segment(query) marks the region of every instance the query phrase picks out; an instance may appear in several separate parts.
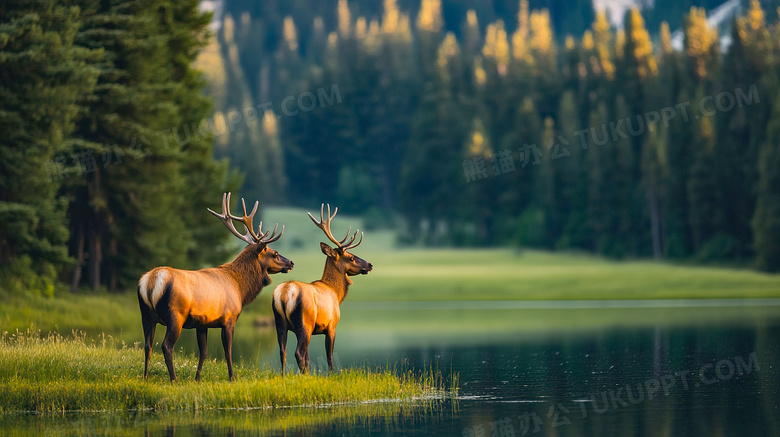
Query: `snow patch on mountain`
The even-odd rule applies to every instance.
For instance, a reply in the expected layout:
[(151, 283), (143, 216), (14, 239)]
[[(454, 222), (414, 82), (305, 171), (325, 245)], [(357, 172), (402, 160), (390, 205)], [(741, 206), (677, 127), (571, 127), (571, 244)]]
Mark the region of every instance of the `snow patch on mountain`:
[(644, 7), (652, 7), (655, 1), (625, 0), (593, 0), (593, 5), (595, 10), (606, 10), (608, 20), (616, 27), (619, 28), (623, 28), (623, 19), (627, 10), (634, 6)]
[(215, 32), (220, 29), (222, 20), (223, 0), (204, 0), (199, 3), (199, 10), (202, 12), (213, 12), (212, 20), (209, 25), (209, 29)]

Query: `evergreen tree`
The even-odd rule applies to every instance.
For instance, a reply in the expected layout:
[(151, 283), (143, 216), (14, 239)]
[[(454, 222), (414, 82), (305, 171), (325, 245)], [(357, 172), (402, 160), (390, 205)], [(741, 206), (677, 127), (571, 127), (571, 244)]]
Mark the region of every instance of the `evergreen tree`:
[(713, 66), (717, 59), (718, 55), (718, 37), (717, 30), (709, 27), (706, 16), (706, 11), (702, 8), (692, 7), (685, 19), (684, 30), (684, 47), (688, 60), (690, 75), (697, 83), (702, 82), (712, 75)]
[(212, 164), (210, 140), (203, 137), (203, 127), (194, 128), (208, 113), (208, 102), (199, 95), (203, 82), (191, 66), (209, 19), (198, 12), (195, 1), (174, 4), (161, 0), (140, 2), (79, 0), (82, 9), (89, 14), (77, 37), (78, 44), (90, 48), (102, 47), (104, 56), (94, 64), (100, 72), (94, 94), (85, 100), (85, 114), (79, 121), (74, 152), (103, 157), (103, 165), (78, 179), (70, 181), (66, 189), (71, 197), (70, 211), (72, 234), (71, 249), (77, 261), (72, 278), (72, 291), (80, 284), (84, 260), (88, 259), (88, 281), (92, 289), (104, 284), (113, 289), (135, 282), (140, 274), (153, 265), (166, 264), (189, 267), (215, 257), (201, 253), (195, 235), (217, 241), (219, 223), (209, 219), (198, 206), (210, 205), (227, 186), (225, 166)]
[(582, 146), (582, 141), (576, 134), (582, 127), (577, 109), (577, 104), (574, 92), (568, 91), (563, 94), (560, 102), (557, 118), (559, 135), (566, 143), (560, 144), (569, 152), (570, 156), (564, 154), (562, 149), (560, 159), (554, 162), (559, 175), (559, 190), (557, 194), (562, 211), (561, 215), (565, 218), (565, 224), (561, 235), (555, 244), (559, 248), (566, 248), (586, 250), (590, 249), (589, 240), (591, 233), (587, 217), (588, 179), (585, 151)]
[[(693, 151), (690, 146), (697, 140), (692, 127), (692, 114), (688, 113), (687, 121), (681, 114), (671, 120), (667, 137), (671, 139), (667, 144), (667, 162), (664, 180), (665, 190), (668, 194), (663, 208), (667, 213), (664, 218), (664, 226), (666, 236), (665, 255), (672, 258), (683, 258), (691, 255), (693, 248), (689, 218), (688, 182), (691, 165), (693, 161)], [(677, 102), (690, 102), (690, 95), (686, 89), (682, 89), (676, 99)]]
[(457, 101), (450, 88), (452, 59), (456, 57), (441, 49), (437, 64), (437, 75), (427, 84), (413, 125), (411, 137), (402, 164), (399, 188), (401, 195), (399, 205), (407, 221), (412, 241), (420, 239), (428, 244), (441, 244), (447, 241), (447, 232), (457, 220), (455, 214), (458, 210), (460, 195), (464, 190), (464, 174), (460, 164), (464, 158), (462, 153), (465, 123), (460, 112), (451, 110), (457, 107)]
[(78, 46), (74, 42), (83, 19), (81, 11), (77, 8), (54, 1), (34, 0), (21, 2), (3, 2), (0, 9), (0, 120), (3, 137), (0, 147), (0, 264), (5, 274), (2, 287), (14, 292), (26, 289), (36, 292), (52, 293), (57, 270), (68, 264), (66, 241), (68, 236), (64, 199), (57, 194), (61, 184), (75, 173), (69, 152), (70, 136), (79, 110), (78, 99), (92, 91), (97, 72), (86, 64), (97, 53)]
[[(194, 127), (191, 141), (182, 145), (179, 156), (184, 181), (181, 196), (185, 201), (184, 207), (179, 211), (192, 235), (187, 244), (186, 265), (197, 267), (219, 264), (232, 254), (231, 247), (224, 244), (227, 237), (223, 226), (210, 215), (202, 212), (209, 207), (213, 207), (224, 192), (236, 192), (240, 186), (241, 178), (237, 171), (229, 172), (227, 160), (215, 161), (213, 148), (214, 142), (210, 136), (196, 135)], [(180, 0), (171, 3), (163, 10), (165, 14), (161, 16), (160, 31), (167, 36), (168, 55), (173, 68), (170, 78), (175, 84), (172, 90), (173, 102), (177, 108), (175, 118), (183, 125), (189, 123), (191, 127), (196, 120), (200, 126), (212, 112), (212, 101), (201, 92), (206, 84), (203, 73), (194, 67), (199, 51), (207, 45), (206, 30), (212, 15), (200, 13), (198, 0)], [(264, 124), (264, 132), (268, 141), (268, 170), (277, 172), (271, 174), (271, 189), (266, 191), (279, 197), (254, 196), (246, 192), (248, 199), (256, 198), (263, 202), (274, 201), (285, 196), (284, 162), (280, 158), (281, 152), (277, 133)], [(241, 129), (250, 129), (248, 121)], [(246, 26), (246, 17), (242, 17), (242, 23)], [(213, 250), (202, 250), (205, 246)], [(249, 114), (244, 110), (243, 115)]]
[(647, 208), (650, 220), (650, 232), (652, 239), (652, 253), (654, 258), (659, 259), (663, 257), (664, 237), (663, 221), (664, 213), (663, 209), (665, 194), (663, 182), (666, 163), (666, 144), (668, 140), (667, 131), (663, 123), (659, 124), (654, 123), (648, 126), (648, 131), (642, 150), (641, 162), (642, 172), (642, 185), (646, 194)]
[(609, 254), (613, 252), (610, 231), (618, 227), (617, 212), (613, 209), (615, 204), (610, 171), (610, 153), (604, 146), (608, 140), (607, 131), (602, 129), (609, 122), (606, 105), (600, 101), (590, 116), (588, 126), (591, 126), (587, 135), (587, 157), (589, 172), (588, 214), (590, 227), (593, 231), (591, 246), (593, 251), (600, 254)]
[(780, 272), (780, 193), (777, 188), (780, 184), (780, 109), (776, 106), (769, 126), (766, 140), (761, 147), (757, 164), (759, 176), (757, 203), (752, 223), (757, 267), (765, 271), (772, 272)]
[(690, 123), (696, 128), (694, 140), (692, 144), (693, 160), (690, 170), (690, 177), (687, 184), (689, 204), (689, 214), (691, 222), (693, 249), (700, 252), (715, 234), (719, 218), (717, 203), (713, 157), (714, 147), (714, 135), (711, 118), (700, 116), (698, 121)]
[(737, 97), (741, 96), (747, 100), (728, 111), (718, 111), (715, 117), (717, 135), (713, 157), (715, 165), (721, 220), (718, 232), (727, 239), (733, 248), (723, 256), (745, 258), (752, 255), (750, 246), (753, 239), (751, 222), (756, 206), (756, 191), (759, 177), (756, 162), (767, 131), (771, 109), (771, 105), (759, 104), (770, 99), (761, 97), (772, 95), (776, 86), (768, 76), (768, 67), (773, 56), (763, 12), (758, 2), (753, 2), (746, 16), (736, 20), (731, 33), (732, 43), (724, 59), (719, 81), (721, 89)]

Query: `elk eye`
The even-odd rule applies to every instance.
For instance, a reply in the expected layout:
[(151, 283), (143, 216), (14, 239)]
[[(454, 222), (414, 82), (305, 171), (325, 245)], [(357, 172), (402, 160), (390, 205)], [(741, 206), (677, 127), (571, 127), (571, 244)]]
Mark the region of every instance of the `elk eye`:
[(355, 262), (355, 258), (353, 257), (351, 257), (350, 260), (351, 262)]

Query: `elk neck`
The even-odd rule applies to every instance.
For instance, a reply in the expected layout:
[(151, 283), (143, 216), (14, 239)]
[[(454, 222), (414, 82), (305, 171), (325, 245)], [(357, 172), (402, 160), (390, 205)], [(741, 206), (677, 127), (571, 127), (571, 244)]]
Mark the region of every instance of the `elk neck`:
[(231, 262), (220, 266), (230, 272), (237, 284), (243, 307), (247, 305), (255, 299), (265, 285), (266, 286), (272, 281), (266, 270), (266, 266), (258, 259), (257, 248), (253, 245), (249, 245)]
[(333, 289), (337, 296), (340, 305), (346, 297), (348, 292), (348, 288), (351, 282), (347, 277), (346, 273), (343, 267), (339, 268), (338, 264), (333, 259), (329, 257), (326, 260), (324, 271), (322, 277), (321, 282)]

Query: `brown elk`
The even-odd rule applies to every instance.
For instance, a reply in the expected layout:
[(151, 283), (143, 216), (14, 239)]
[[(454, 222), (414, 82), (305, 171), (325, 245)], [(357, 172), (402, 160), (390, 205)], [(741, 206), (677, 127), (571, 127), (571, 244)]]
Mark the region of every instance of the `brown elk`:
[[(263, 234), (261, 221), (256, 234), (253, 230), (252, 221), (258, 207), (258, 201), (248, 216), (246, 206), (242, 198), (243, 217), (233, 216), (229, 211), (230, 192), (223, 195), (223, 211), (221, 215), (210, 209), (207, 210), (218, 217), (233, 234), (248, 244), (232, 262), (216, 267), (194, 271), (177, 269), (169, 267), (157, 267), (144, 274), (138, 283), (138, 296), (145, 340), (145, 355), (144, 378), (147, 379), (156, 325), (161, 324), (168, 327), (161, 347), (171, 380), (176, 381), (172, 357), (174, 346), (183, 329), (196, 329), (199, 352), (196, 380), (200, 380), (202, 366), (207, 354), (207, 328), (221, 328), (223, 345), (230, 381), (234, 378), (232, 363), (232, 341), (235, 324), (243, 308), (255, 299), (263, 287), (271, 283), (269, 274), (286, 273), (293, 268), (294, 263), (267, 246), (282, 236), (284, 229), (277, 235), (278, 223), (273, 232)], [(247, 230), (243, 235), (236, 230), (232, 220), (240, 221)]]
[(362, 242), (363, 234), (357, 244), (352, 244), (357, 236), (359, 229), (350, 239), (351, 227), (345, 238), (339, 241), (334, 238), (330, 229), (330, 223), (337, 213), (338, 207), (331, 216), (328, 204), (327, 219), (323, 218), (324, 204), (321, 208), (319, 223), (309, 212), (309, 217), (337, 247), (332, 248), (325, 243), (320, 243), (322, 252), (327, 256), (322, 279), (309, 283), (290, 281), (281, 284), (274, 289), (272, 303), (280, 352), (282, 374), (285, 373), (287, 333), (292, 330), (297, 337), (296, 360), (301, 373), (306, 373), (309, 368), (308, 346), (312, 335), (324, 334), (327, 360), (330, 371), (333, 371), (332, 355), (335, 339), (335, 330), (340, 318), (340, 305), (347, 296), (349, 286), (352, 282), (349, 277), (360, 274), (368, 274), (373, 268), (372, 264), (346, 251), (357, 246)]

